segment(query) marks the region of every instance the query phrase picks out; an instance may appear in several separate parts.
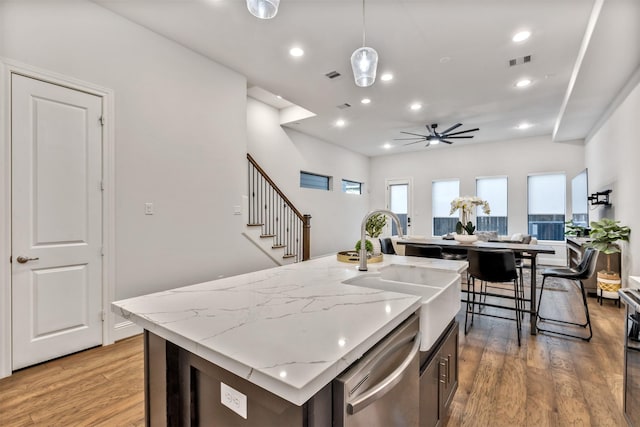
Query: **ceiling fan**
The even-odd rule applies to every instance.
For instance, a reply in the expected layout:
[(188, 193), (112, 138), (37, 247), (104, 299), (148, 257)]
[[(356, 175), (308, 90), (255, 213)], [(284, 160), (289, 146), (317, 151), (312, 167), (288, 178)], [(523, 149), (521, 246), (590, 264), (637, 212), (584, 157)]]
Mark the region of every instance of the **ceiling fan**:
[(461, 135), (471, 132), (479, 131), (479, 128), (470, 129), (456, 132), (451, 132), (461, 126), (461, 123), (458, 123), (441, 132), (436, 132), (438, 124), (425, 125), (429, 133), (428, 135), (414, 133), (402, 131), (400, 133), (414, 136), (406, 138), (398, 138), (393, 140), (414, 140), (403, 145), (409, 145), (425, 141), (428, 143), (424, 147), (427, 147), (432, 144), (437, 144), (441, 142), (449, 144), (454, 143), (448, 139), (466, 139), (473, 138), (473, 135)]

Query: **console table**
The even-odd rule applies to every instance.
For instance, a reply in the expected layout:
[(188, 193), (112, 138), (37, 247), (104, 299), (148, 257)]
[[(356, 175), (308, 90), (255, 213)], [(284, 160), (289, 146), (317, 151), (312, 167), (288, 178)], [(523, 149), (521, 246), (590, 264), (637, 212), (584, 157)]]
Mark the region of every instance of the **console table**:
[[(585, 244), (589, 242), (590, 238), (570, 237), (566, 238), (567, 259), (570, 267), (576, 267), (580, 262), (586, 249)], [(586, 290), (591, 296), (596, 296), (597, 292), (597, 276), (595, 273), (591, 278), (582, 281)], [(611, 270), (620, 274), (620, 253), (610, 254)], [(599, 252), (598, 257), (596, 271), (607, 270), (607, 255)]]

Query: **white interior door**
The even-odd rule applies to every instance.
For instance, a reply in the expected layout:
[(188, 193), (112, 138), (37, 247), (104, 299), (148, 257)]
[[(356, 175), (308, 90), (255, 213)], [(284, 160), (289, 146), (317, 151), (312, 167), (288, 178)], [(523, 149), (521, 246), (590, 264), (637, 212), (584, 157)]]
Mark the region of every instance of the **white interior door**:
[(17, 369), (97, 345), (102, 344), (102, 215), (101, 172), (102, 158), (101, 97), (19, 75), (14, 73), (11, 77), (12, 93), (11, 110), (12, 189), (12, 368)]
[[(411, 233), (411, 197), (410, 184), (409, 180), (387, 180), (387, 208), (398, 215), (401, 222), (404, 234), (409, 236)], [(397, 228), (394, 221), (391, 221), (391, 235), (397, 235)]]

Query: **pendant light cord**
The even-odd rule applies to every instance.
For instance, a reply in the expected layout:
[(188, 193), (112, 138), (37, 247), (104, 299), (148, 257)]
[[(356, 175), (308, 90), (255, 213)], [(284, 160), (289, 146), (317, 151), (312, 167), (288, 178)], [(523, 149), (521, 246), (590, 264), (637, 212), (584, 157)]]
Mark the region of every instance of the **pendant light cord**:
[(363, 42), (362, 44), (364, 48), (366, 45), (365, 26), (365, 0), (363, 0), (362, 3), (362, 17), (363, 35)]

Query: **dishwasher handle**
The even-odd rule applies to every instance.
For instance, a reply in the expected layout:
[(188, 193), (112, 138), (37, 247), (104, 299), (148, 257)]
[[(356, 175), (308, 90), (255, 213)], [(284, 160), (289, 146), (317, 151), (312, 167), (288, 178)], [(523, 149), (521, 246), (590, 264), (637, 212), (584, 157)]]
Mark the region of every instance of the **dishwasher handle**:
[(347, 403), (347, 413), (352, 415), (358, 412), (386, 394), (390, 390), (403, 379), (409, 366), (419, 350), (420, 344), (419, 332), (413, 337), (414, 343), (409, 354), (399, 366), (394, 371), (364, 394), (360, 396), (355, 400)]

